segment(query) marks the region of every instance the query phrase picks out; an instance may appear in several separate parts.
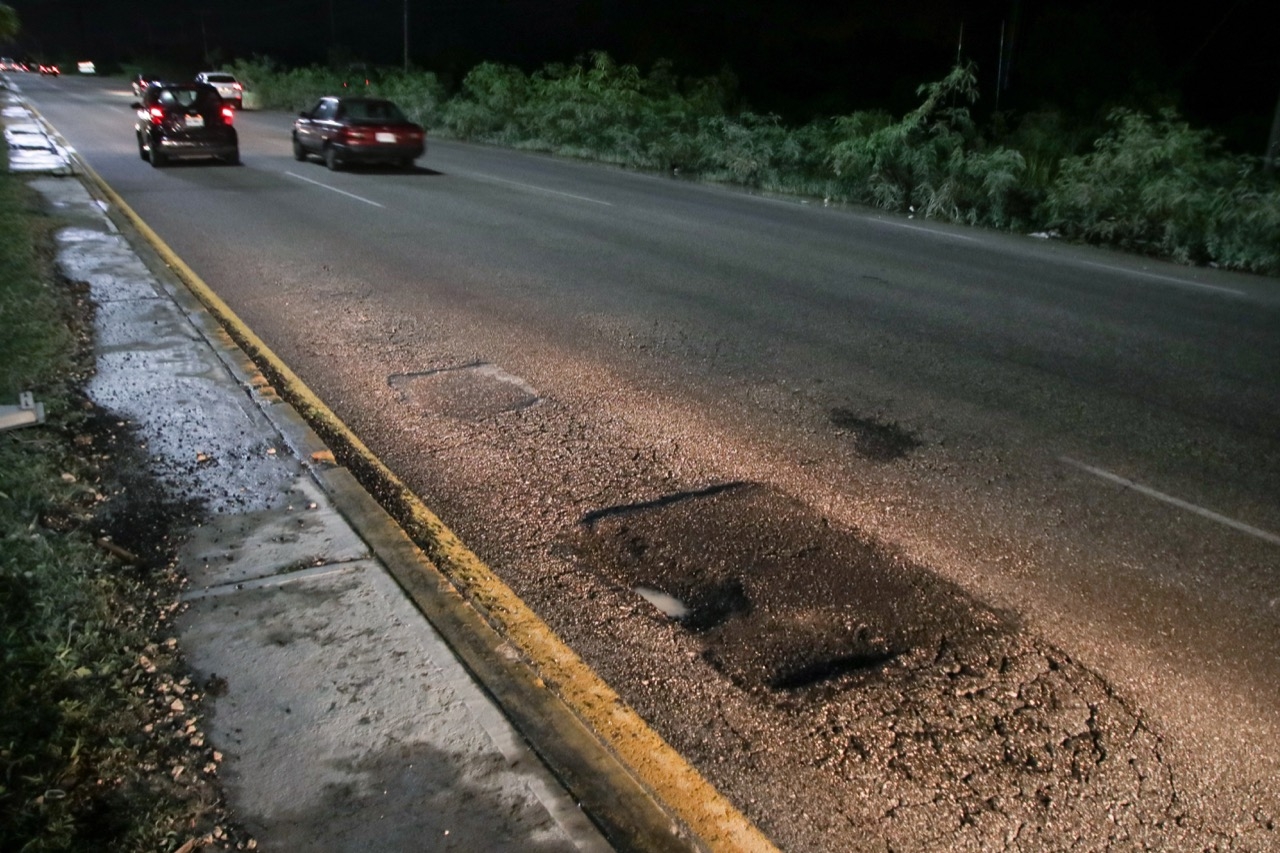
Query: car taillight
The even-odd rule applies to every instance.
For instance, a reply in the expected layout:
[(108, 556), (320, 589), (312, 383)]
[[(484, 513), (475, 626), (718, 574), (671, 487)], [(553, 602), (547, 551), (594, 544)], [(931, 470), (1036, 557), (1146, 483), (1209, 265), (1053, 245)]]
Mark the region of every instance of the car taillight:
[(229, 125), (233, 123), (234, 115), (234, 108), (229, 105), (225, 105), (221, 107), (221, 115), (224, 121), (224, 123)]
[(234, 90), (238, 92), (242, 91), (243, 87), (242, 84), (238, 83), (233, 84), (233, 86)]
[(149, 111), (150, 120), (152, 124), (158, 124), (162, 123), (165, 116), (164, 109), (157, 107), (152, 107)]

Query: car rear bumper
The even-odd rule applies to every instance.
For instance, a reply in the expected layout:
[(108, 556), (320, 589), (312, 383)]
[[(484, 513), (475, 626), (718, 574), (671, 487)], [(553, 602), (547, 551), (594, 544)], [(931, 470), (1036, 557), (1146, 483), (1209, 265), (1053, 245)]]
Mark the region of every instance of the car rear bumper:
[(159, 143), (159, 151), (168, 158), (205, 157), (226, 158), (238, 155), (238, 142), (221, 143), (199, 142), (165, 139), (161, 139)]
[(425, 144), (419, 143), (410, 145), (390, 145), (386, 144), (370, 145), (336, 145), (339, 157), (343, 162), (356, 163), (398, 162), (419, 158), (425, 153)]

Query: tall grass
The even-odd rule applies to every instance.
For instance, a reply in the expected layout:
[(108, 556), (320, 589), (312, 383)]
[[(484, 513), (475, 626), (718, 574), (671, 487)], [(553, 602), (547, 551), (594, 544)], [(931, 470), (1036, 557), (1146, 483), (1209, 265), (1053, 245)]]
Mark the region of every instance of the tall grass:
[(529, 75), (514, 66), (488, 62), (476, 65), (450, 94), (434, 74), (389, 72), (368, 82), (324, 68), (282, 69), (265, 60), (237, 63), (235, 70), (257, 88), (265, 106), (294, 110), (310, 104), (317, 96), (354, 88), (395, 98), (415, 118), (440, 134), (771, 190), (868, 205), (927, 218), (1005, 229), (1057, 231), (1070, 238), (1182, 260), (1280, 275), (1280, 181), (1263, 173), (1255, 159), (1226, 154), (1211, 133), (1191, 128), (1171, 111), (1157, 115), (1119, 111), (1097, 132), (1050, 109), (1019, 116), (1000, 114), (981, 126), (973, 114), (978, 97), (975, 66), (959, 64), (940, 80), (919, 86), (920, 106), (899, 117), (873, 110), (822, 118), (797, 127), (752, 110), (743, 102), (732, 74), (680, 79), (668, 62), (658, 62), (646, 73), (598, 51), (571, 64), (550, 64)]

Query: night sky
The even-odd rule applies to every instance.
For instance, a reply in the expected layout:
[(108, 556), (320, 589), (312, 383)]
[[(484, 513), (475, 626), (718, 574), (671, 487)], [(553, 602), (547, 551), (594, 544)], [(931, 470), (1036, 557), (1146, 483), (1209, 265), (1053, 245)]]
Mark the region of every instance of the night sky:
[[(1188, 11), (1164, 2), (1070, 2), (1066, 0), (898, 0), (894, 2), (779, 0), (409, 0), (409, 61), (454, 82), (482, 59), (512, 63), (530, 71), (548, 62), (568, 62), (596, 48), (647, 71), (656, 59), (670, 59), (679, 75), (711, 75), (727, 67), (737, 75), (747, 105), (794, 121), (876, 107), (900, 113), (916, 105), (915, 87), (940, 78), (960, 55), (978, 64), (984, 111), (995, 107), (997, 70), (1007, 70), (1007, 86), (1000, 91), (1000, 108), (1027, 110), (1050, 104), (1087, 119), (1119, 101), (1145, 106), (1173, 104), (1195, 123), (1207, 125), (1261, 152), (1280, 94), (1280, 48), (1274, 23), (1275, 0), (1225, 0)], [(223, 58), (265, 55), (290, 63), (325, 62), (339, 45), (344, 55), (373, 64), (398, 66), (403, 62), (405, 0), (215, 0), (142, 3), (107, 0), (8, 0), (22, 18), (26, 36), (12, 51), (40, 55), (90, 57), (103, 64), (161, 57), (196, 71), (206, 50)]]

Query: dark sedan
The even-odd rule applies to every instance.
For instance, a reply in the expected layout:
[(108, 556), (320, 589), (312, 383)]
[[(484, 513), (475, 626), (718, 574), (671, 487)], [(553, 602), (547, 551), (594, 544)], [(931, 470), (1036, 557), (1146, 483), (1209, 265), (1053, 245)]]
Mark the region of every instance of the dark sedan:
[(322, 97), (312, 109), (300, 113), (293, 126), (292, 139), (294, 157), (300, 161), (312, 154), (319, 155), (330, 169), (335, 170), (354, 163), (389, 163), (408, 169), (424, 153), (426, 132), (423, 127), (410, 121), (396, 105), (389, 100), (365, 97), (330, 97)]

